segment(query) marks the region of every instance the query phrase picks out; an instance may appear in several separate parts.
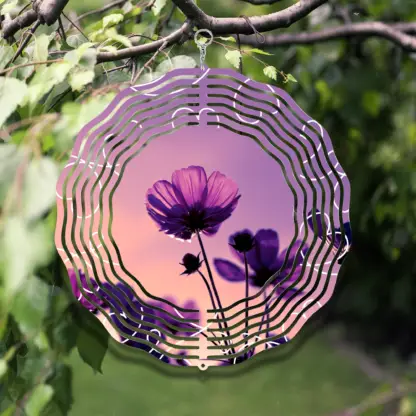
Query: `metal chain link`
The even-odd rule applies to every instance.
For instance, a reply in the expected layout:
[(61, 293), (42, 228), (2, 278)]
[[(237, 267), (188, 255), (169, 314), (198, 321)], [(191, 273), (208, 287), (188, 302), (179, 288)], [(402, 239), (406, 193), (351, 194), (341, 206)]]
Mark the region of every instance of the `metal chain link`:
[[(194, 36), (194, 40), (196, 44), (200, 51), (200, 67), (203, 71), (205, 68), (205, 64), (204, 66), (206, 55), (206, 50), (208, 46), (212, 43), (213, 39), (213, 35), (211, 31), (207, 29), (201, 29), (196, 32)], [(207, 33), (209, 37), (207, 41), (203, 43), (199, 41), (198, 40), (198, 35), (204, 32)]]

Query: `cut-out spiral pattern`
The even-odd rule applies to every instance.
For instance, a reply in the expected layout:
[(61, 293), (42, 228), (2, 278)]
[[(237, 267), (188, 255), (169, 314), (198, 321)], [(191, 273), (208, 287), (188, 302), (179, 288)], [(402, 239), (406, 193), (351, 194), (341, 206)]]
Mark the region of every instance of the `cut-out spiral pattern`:
[[(74, 294), (83, 306), (97, 314), (122, 343), (144, 350), (165, 362), (176, 365), (194, 365), (204, 370), (211, 365), (225, 365), (243, 362), (259, 352), (286, 343), (298, 331), (308, 318), (325, 304), (332, 294), (340, 266), (351, 245), (351, 230), (349, 224), (350, 186), (345, 173), (337, 160), (328, 135), (319, 122), (308, 117), (287, 93), (278, 88), (256, 82), (230, 70), (210, 69), (188, 69), (173, 71), (150, 83), (131, 87), (119, 93), (103, 113), (86, 125), (79, 133), (70, 158), (62, 173), (57, 187), (58, 217), (56, 232), (57, 249), (68, 268)], [(293, 197), (293, 218), (295, 233), (288, 249), (269, 270), (270, 276), (260, 276), (254, 262), (246, 259), (256, 250), (262, 250), (264, 238), (274, 239), (261, 230), (252, 237), (257, 245), (240, 250), (241, 270), (244, 270), (244, 258), (253, 268), (252, 283), (261, 282), (257, 293), (225, 307), (216, 306), (204, 312), (208, 319), (203, 322), (197, 305), (192, 302), (178, 306), (173, 299), (154, 296), (124, 265), (122, 255), (112, 233), (113, 197), (129, 162), (143, 151), (152, 140), (189, 126), (212, 128), (217, 135), (224, 129), (252, 140), (279, 165)], [(204, 259), (188, 257), (187, 273), (198, 273)], [(228, 279), (244, 279), (228, 271), (223, 272)], [(250, 244), (248, 236), (242, 236), (239, 244)], [(233, 270), (237, 273), (239, 267), (235, 262)], [(231, 263), (218, 261), (219, 266)]]

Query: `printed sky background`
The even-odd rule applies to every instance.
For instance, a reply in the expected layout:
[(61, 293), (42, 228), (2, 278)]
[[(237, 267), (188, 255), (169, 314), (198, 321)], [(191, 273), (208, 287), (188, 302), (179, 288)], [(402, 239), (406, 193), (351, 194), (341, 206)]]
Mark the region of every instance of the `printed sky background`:
[[(209, 258), (221, 257), (233, 260), (228, 247), (228, 235), (245, 227), (255, 231), (260, 228), (273, 228), (279, 232), (281, 249), (285, 248), (291, 241), (294, 231), (292, 216), (293, 197), (284, 179), (279, 165), (254, 142), (250, 139), (213, 126), (200, 127), (190, 126), (152, 141), (127, 167), (121, 183), (115, 193), (113, 203), (114, 212), (113, 235), (120, 249), (125, 267), (140, 280), (150, 292), (158, 296), (173, 295), (182, 302), (203, 291), (203, 297), (198, 296), (198, 306), (210, 307), (203, 282), (196, 274), (189, 277), (179, 276), (183, 269), (179, 264), (184, 254), (188, 252), (198, 254), (200, 250), (197, 240), (183, 243), (167, 236), (160, 232), (147, 213), (144, 202), (147, 189), (160, 179), (170, 180), (174, 170), (194, 165), (204, 166), (208, 176), (216, 169), (234, 180), (238, 185), (242, 196), (231, 218), (225, 221), (217, 234), (213, 237), (204, 237), (205, 245)], [(244, 283), (229, 283), (216, 276), (216, 281), (224, 307), (244, 296)]]

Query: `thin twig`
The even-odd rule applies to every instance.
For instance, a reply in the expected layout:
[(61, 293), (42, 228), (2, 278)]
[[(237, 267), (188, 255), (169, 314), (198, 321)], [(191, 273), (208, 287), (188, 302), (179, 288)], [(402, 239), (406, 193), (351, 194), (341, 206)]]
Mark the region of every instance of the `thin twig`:
[(397, 386), (394, 390), (386, 392), (381, 393), (373, 396), (365, 400), (361, 403), (356, 406), (331, 415), (332, 416), (357, 416), (362, 415), (365, 411), (381, 406), (385, 405), (393, 401), (404, 397), (410, 394), (416, 393), (416, 383), (412, 383), (410, 384)]
[(6, 67), (12, 63), (18, 58), (25, 48), (29, 42), (31, 37), (34, 33), (41, 23), (38, 19), (34, 24), (30, 30), (28, 35), (26, 37), (22, 42), (14, 56), (6, 65)]
[(85, 13), (77, 17), (76, 22), (78, 22), (83, 19), (91, 15), (103, 13), (109, 10), (114, 7), (120, 6), (125, 3), (126, 3), (127, 0), (118, 0), (110, 3), (98, 9), (92, 10)]
[(53, 59), (55, 60), (39, 61), (35, 61), (27, 63), (19, 64), (12, 67), (10, 67), (0, 71), (0, 75), (6, 74), (7, 73), (8, 74), (17, 69), (25, 67), (48, 64), (53, 63), (59, 62), (63, 62), (63, 60), (61, 59)]
[(59, 16), (58, 20), (59, 24), (59, 26), (61, 33), (62, 38), (66, 43), (66, 36), (65, 31), (63, 26), (61, 17)]
[(164, 41), (157, 51), (154, 54), (142, 67), (137, 73), (135, 77), (132, 82), (132, 84), (134, 84), (138, 81), (137, 80), (143, 72), (145, 68), (149, 68), (158, 55), (167, 45), (168, 44), (167, 41)]
[(80, 32), (84, 37), (88, 42), (89, 40), (89, 39), (84, 33), (80, 27), (74, 22), (63, 12), (62, 11), (63, 16)]

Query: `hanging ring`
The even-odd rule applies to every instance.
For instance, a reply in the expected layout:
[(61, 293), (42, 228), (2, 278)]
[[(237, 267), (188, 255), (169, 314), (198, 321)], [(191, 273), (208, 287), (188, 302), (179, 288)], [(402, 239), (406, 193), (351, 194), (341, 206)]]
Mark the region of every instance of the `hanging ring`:
[[(213, 33), (210, 30), (206, 29), (200, 29), (195, 33), (194, 38), (194, 40), (198, 47), (201, 48), (201, 47), (205, 48), (210, 45), (213, 41), (214, 35), (213, 37)], [(207, 42), (203, 43), (198, 40), (198, 35), (202, 34), (203, 33), (208, 34), (208, 36), (205, 36), (208, 38)]]

